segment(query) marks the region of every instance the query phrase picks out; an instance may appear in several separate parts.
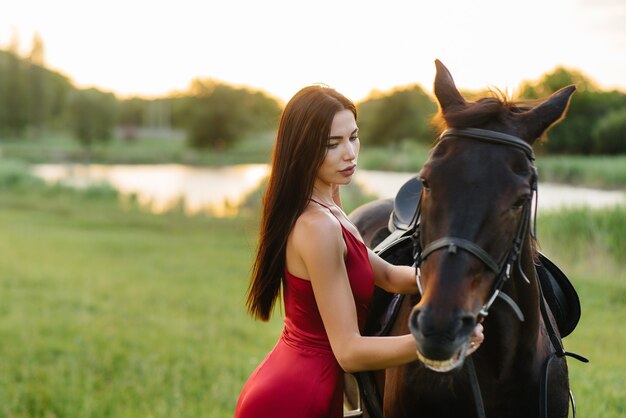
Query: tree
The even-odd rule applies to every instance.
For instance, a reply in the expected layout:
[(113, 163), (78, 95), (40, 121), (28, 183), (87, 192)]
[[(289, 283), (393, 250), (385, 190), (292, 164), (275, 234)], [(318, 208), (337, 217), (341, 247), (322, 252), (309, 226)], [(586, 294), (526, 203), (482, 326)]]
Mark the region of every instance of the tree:
[(12, 41), (11, 51), (0, 51), (0, 134), (8, 136), (20, 136), (27, 132), (38, 134), (45, 130), (54, 129), (59, 130), (68, 128), (68, 95), (74, 88), (68, 78), (56, 72), (48, 70), (44, 65), (43, 41), (37, 35), (33, 42), (33, 48), (29, 58), (23, 58), (17, 55), (18, 38)]
[(39, 136), (45, 128), (48, 110), (45, 84), (46, 82), (46, 74), (44, 58), (44, 50), (43, 41), (37, 32), (33, 39), (33, 43), (30, 55), (28, 60), (29, 68), (28, 78), (29, 80), (29, 123), (36, 136)]
[(597, 122), (593, 130), (594, 151), (601, 154), (611, 154), (626, 153), (626, 107), (609, 113)]
[(539, 81), (527, 81), (521, 85), (519, 96), (524, 99), (539, 99), (548, 96), (562, 87), (572, 84), (576, 85), (577, 90), (572, 99), (565, 120), (550, 130), (547, 142), (543, 143), (543, 147), (546, 151), (554, 153), (572, 153), (587, 154), (595, 151), (593, 130), (596, 124), (610, 111), (626, 106), (626, 95), (617, 91), (609, 92), (600, 91), (593, 81), (580, 72), (562, 67), (558, 67), (553, 72), (543, 75)]
[(3, 129), (8, 135), (15, 136), (22, 136), (28, 124), (28, 106), (27, 97), (28, 81), (26, 77), (25, 64), (18, 54), (19, 46), (19, 38), (16, 32), (14, 33), (11, 40), (8, 53), (5, 58), (6, 62), (6, 68), (4, 69), (5, 79), (2, 87), (0, 100), (2, 101), (0, 106), (3, 108), (0, 124)]
[(186, 112), (191, 116), (187, 122), (189, 144), (194, 148), (201, 149), (211, 148), (215, 150), (220, 150), (232, 146), (245, 135), (252, 131), (259, 130), (266, 130), (269, 124), (274, 125), (280, 111), (278, 104), (275, 100), (259, 92), (254, 92), (241, 88), (237, 88), (212, 80), (203, 80), (197, 79), (192, 82), (190, 90), (192, 97), (185, 101)]
[(74, 91), (70, 100), (70, 105), (72, 128), (75, 136), (87, 151), (87, 158), (90, 159), (92, 148), (94, 143), (107, 141), (111, 136), (116, 122), (117, 100), (113, 94), (100, 91), (101, 90), (93, 89), (79, 90)]
[(389, 93), (373, 96), (359, 104), (359, 115), (360, 135), (363, 142), (370, 144), (394, 144), (409, 138), (424, 142), (431, 141), (433, 136), (433, 131), (430, 121), (437, 110), (437, 106), (433, 99), (418, 85), (413, 85), (393, 90)]
[(561, 88), (572, 84), (576, 85), (577, 90), (576, 94), (588, 91), (599, 91), (595, 82), (581, 72), (573, 69), (569, 69), (562, 66), (558, 66), (551, 72), (546, 73), (537, 81), (525, 81), (520, 87), (520, 97), (528, 99), (536, 99), (546, 97), (557, 91)]
[(127, 99), (120, 102), (118, 108), (118, 115), (117, 122), (121, 127), (123, 131), (123, 136), (126, 141), (132, 141), (136, 139), (137, 131), (139, 127), (144, 125), (144, 117), (148, 101), (138, 97), (132, 97), (134, 98)]

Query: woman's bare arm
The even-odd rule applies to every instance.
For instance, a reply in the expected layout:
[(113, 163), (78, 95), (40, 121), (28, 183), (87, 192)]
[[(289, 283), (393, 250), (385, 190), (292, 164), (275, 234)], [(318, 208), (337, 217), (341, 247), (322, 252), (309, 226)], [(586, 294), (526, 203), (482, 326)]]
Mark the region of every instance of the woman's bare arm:
[(329, 214), (319, 211), (310, 211), (304, 213), (297, 222), (290, 239), (292, 244), (304, 263), (308, 275), (307, 279), (311, 281), (317, 304), (333, 351), (341, 367), (348, 372), (387, 368), (417, 360), (415, 341), (411, 335), (391, 337), (363, 337), (359, 333), (356, 309), (345, 266), (344, 256), (346, 248), (338, 221)]
[(393, 265), (384, 260), (372, 251), (368, 249), (368, 253), (371, 265), (374, 272), (376, 285), (391, 293), (410, 294), (416, 294), (418, 290), (416, 279), (415, 268), (408, 266), (399, 266)]

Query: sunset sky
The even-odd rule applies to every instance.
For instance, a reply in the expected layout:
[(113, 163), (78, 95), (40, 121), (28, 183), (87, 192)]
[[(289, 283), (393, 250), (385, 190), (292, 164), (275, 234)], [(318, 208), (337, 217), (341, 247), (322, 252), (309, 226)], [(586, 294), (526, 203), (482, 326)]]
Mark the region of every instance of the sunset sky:
[(135, 94), (157, 96), (186, 88), (194, 77), (209, 77), (235, 84), (254, 87), (286, 100), (304, 85), (319, 82), (329, 84), (356, 101), (361, 100), (373, 89), (386, 90), (395, 86), (419, 83), (431, 92), (435, 69), (433, 61), (438, 58), (450, 69), (459, 87), (470, 89), (496, 87), (513, 93), (521, 80), (533, 80), (560, 64), (581, 71), (606, 89), (617, 88), (626, 91), (626, 6), (625, 0), (530, 0), (515, 2), (496, 0), (456, 1), (342, 0), (293, 1), (270, 0), (179, 0), (175, 1), (119, 0), (100, 1), (78, 0), (7, 0), (0, 15), (0, 48), (7, 48), (14, 35), (19, 35), (20, 50), (24, 55), (30, 50), (33, 34), (38, 32), (44, 40), (46, 64), (70, 77), (80, 86), (96, 86), (123, 96)]

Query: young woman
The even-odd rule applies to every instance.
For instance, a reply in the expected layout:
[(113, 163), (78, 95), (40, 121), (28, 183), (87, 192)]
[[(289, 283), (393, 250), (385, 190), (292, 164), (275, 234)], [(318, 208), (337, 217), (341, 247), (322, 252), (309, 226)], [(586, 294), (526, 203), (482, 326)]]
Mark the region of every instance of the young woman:
[[(376, 285), (390, 292), (409, 294), (418, 292), (413, 267), (390, 265), (365, 247), (356, 228), (342, 210), (338, 186), (349, 184), (356, 169), (359, 144), (356, 108), (352, 102), (331, 88), (315, 85), (300, 90), (288, 103), (281, 117), (274, 152), (270, 177), (263, 203), (263, 213), (259, 244), (247, 300), (248, 311), (258, 319), (268, 320), (282, 288), (285, 313), (285, 328), (276, 346), (252, 374), (242, 390), (235, 412), (235, 418), (262, 417), (341, 417), (343, 413), (343, 373), (387, 368), (418, 360), (413, 336), (367, 337), (361, 335), (370, 301)], [(483, 341), (482, 326), (478, 324), (472, 338), (476, 348)]]

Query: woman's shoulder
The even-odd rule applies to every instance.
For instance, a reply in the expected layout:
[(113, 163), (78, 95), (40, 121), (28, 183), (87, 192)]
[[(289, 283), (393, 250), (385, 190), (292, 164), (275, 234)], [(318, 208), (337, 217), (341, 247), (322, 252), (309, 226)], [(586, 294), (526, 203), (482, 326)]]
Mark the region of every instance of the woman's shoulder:
[(295, 244), (300, 244), (305, 246), (318, 244), (329, 245), (336, 242), (340, 243), (342, 236), (341, 223), (325, 208), (319, 208), (309, 205), (297, 219), (295, 223), (291, 234)]

